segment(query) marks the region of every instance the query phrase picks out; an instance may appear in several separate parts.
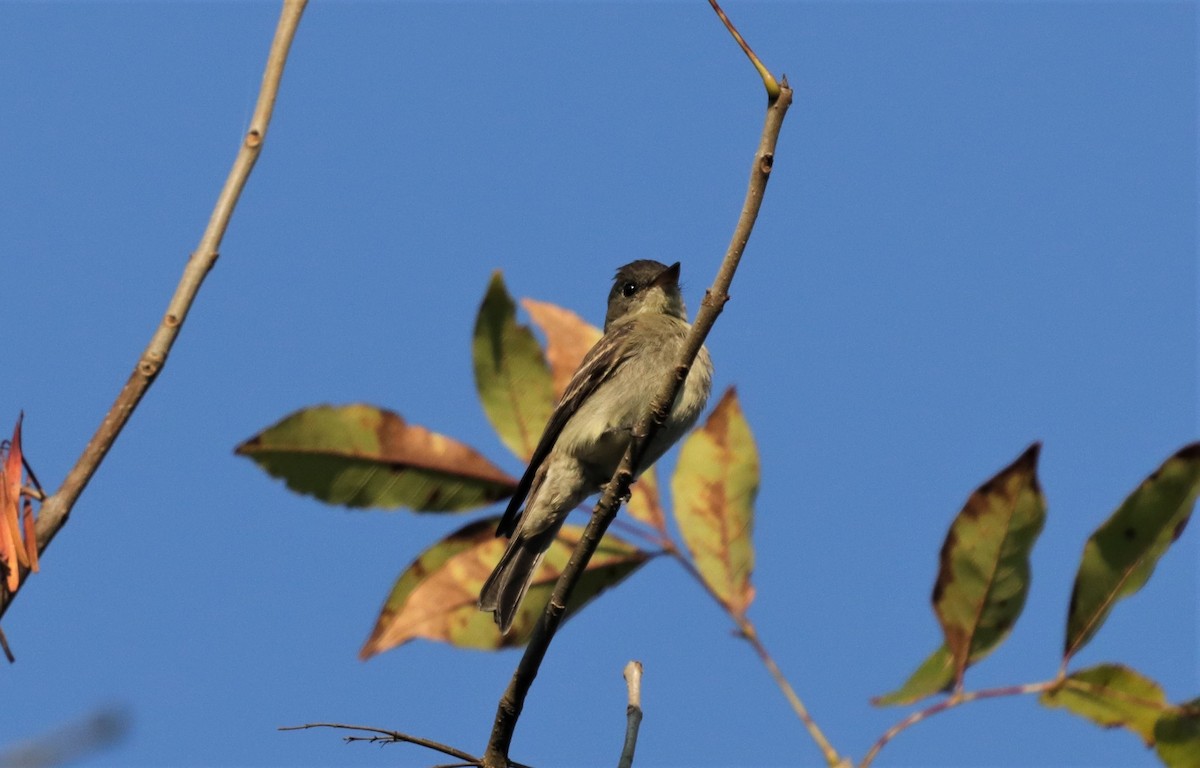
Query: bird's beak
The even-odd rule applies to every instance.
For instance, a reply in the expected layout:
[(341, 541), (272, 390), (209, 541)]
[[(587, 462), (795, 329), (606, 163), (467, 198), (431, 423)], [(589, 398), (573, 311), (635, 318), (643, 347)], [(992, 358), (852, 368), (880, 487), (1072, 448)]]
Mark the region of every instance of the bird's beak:
[(650, 285), (664, 288), (677, 285), (680, 273), (680, 262), (676, 262), (665, 269), (656, 276)]

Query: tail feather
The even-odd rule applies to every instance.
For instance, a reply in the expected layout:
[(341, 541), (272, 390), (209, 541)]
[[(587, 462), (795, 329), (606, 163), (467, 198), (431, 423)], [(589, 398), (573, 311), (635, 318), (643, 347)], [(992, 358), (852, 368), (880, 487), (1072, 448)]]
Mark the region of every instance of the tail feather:
[(521, 602), (529, 588), (533, 577), (553, 536), (526, 537), (518, 533), (510, 542), (501, 559), (483, 586), (479, 601), (480, 610), (492, 612), (503, 635), (509, 631)]

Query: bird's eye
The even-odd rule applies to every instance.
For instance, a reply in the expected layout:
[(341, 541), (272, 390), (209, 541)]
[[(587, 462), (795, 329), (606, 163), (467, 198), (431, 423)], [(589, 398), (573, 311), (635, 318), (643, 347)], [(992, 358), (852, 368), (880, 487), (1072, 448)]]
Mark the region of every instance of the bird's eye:
[(622, 295), (627, 298), (632, 297), (637, 291), (637, 285), (633, 282), (625, 282), (621, 287)]

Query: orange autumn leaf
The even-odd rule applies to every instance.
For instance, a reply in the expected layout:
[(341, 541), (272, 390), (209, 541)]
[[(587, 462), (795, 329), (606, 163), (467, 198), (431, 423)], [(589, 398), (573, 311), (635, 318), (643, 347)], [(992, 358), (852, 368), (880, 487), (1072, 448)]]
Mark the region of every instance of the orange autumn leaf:
[(5, 519), (0, 521), (0, 559), (6, 564), (6, 586), (10, 592), (15, 591), (19, 584), (18, 560), (16, 554), (16, 547), (12, 535), (12, 529), (6, 522), (15, 512), (11, 511), (15, 505), (9, 503), (9, 497), (7, 477), (7, 471), (3, 469), (4, 473), (3, 481), (0, 485), (0, 515)]
[[(359, 657), (365, 659), (418, 638), (443, 642), (462, 648), (492, 650), (523, 645), (531, 633), (584, 530), (571, 524), (563, 527), (535, 575), (530, 590), (521, 605), (510, 633), (502, 636), (491, 615), (478, 610), (479, 590), (508, 543), (494, 534), (499, 517), (487, 517), (464, 526), (422, 552), (398, 578)], [(567, 618), (603, 592), (633, 573), (653, 556), (609, 533), (602, 539), (566, 607)]]
[(525, 298), (520, 301), (536, 325), (543, 331), (547, 339), (546, 357), (550, 367), (554, 389), (555, 398), (560, 397), (588, 351), (600, 338), (603, 332), (585, 321), (575, 313), (553, 304)]
[(7, 565), (6, 585), (10, 591), (15, 591), (19, 585), (19, 566), (29, 564), (26, 554), (20, 546), (21, 538), (20, 534), (19, 511), (22, 461), (21, 450), (21, 427), (23, 415), (18, 418), (0, 476), (0, 525), (0, 556)]
[(12, 537), (15, 550), (21, 566), (29, 567), (30, 563), (22, 543), (20, 513), (21, 486), (23, 453), (21, 443), (21, 431), (24, 414), (20, 414), (15, 428), (6, 461), (5, 472), (7, 480), (11, 514), (6, 514), (6, 520), (12, 531)]

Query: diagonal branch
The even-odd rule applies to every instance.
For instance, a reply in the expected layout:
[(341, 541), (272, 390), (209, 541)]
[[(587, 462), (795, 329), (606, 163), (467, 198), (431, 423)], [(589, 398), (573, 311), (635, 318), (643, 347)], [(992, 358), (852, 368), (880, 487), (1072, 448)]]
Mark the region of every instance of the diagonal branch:
[(639, 465), (645, 446), (665, 421), (677, 392), (686, 378), (694, 359), (729, 297), (727, 292), (748, 241), (759, 210), (773, 163), (775, 148), (784, 117), (792, 99), (792, 91), (784, 77), (778, 95), (770, 97), (760, 143), (752, 165), (746, 198), (730, 244), (712, 286), (707, 291), (678, 363), (660, 387), (647, 412), (634, 430), (634, 437), (621, 463), (596, 506), (586, 529), (554, 589), (545, 611), (541, 616), (508, 687), (500, 700), (483, 763), (488, 768), (505, 768), (513, 734), (528, 692), (563, 616), (568, 599), (604, 533), (616, 515), (622, 499), (627, 497), (635, 470)]
[[(37, 525), (39, 552), (43, 552), (65, 524), (74, 505), (162, 368), (204, 279), (217, 260), (219, 248), (241, 193), (260, 153), (274, 107), (288, 53), (307, 0), (285, 0), (268, 57), (256, 107), (247, 132), (197, 248), (190, 257), (162, 320), (114, 403), (59, 489), (43, 503)], [(5, 589), (0, 594), (0, 617), (6, 612), (16, 594)]]

